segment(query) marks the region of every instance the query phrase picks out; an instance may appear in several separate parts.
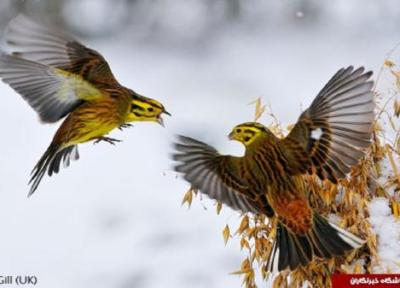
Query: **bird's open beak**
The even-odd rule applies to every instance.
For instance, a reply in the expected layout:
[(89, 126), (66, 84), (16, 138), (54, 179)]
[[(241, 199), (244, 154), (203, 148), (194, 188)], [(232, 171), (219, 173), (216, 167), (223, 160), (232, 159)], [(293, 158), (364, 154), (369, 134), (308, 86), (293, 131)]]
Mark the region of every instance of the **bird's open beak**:
[[(157, 119), (157, 124), (158, 122), (161, 126), (165, 127), (164, 122), (164, 121), (161, 116), (160, 114)], [(169, 116), (173, 116), (167, 111), (165, 110), (161, 113), (164, 113)]]
[(157, 120), (157, 124), (158, 123), (163, 127), (165, 127), (163, 119), (161, 116), (158, 116)]
[(233, 137), (233, 133), (229, 133), (231, 134), (227, 134), (229, 135), (227, 136), (229, 140), (234, 140)]

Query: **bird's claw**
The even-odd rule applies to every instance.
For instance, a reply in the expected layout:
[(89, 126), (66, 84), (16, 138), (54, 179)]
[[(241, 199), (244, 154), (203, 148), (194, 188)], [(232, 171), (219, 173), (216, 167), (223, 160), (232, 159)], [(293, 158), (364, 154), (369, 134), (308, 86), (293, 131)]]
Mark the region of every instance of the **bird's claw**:
[(122, 131), (124, 128), (129, 128), (134, 126), (131, 124), (125, 123), (127, 124), (122, 124), (117, 128)]
[(115, 138), (103, 137), (98, 137), (94, 143), (95, 144), (100, 143), (98, 142), (104, 141), (112, 145), (115, 145), (115, 143), (122, 142), (122, 140), (114, 139)]

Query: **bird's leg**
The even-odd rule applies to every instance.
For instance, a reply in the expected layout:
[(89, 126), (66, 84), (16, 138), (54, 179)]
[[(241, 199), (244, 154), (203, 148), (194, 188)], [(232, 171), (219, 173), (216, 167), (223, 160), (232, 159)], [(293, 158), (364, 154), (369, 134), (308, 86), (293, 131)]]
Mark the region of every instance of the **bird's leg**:
[(95, 137), (97, 138), (93, 138), (97, 140), (93, 143), (95, 144), (100, 143), (98, 142), (104, 141), (109, 143), (113, 145), (115, 145), (115, 143), (122, 142), (122, 140), (114, 139), (115, 138), (103, 137)]
[(126, 124), (122, 124), (117, 128), (122, 131), (124, 128), (128, 128), (133, 127), (133, 125), (128, 123), (124, 123)]

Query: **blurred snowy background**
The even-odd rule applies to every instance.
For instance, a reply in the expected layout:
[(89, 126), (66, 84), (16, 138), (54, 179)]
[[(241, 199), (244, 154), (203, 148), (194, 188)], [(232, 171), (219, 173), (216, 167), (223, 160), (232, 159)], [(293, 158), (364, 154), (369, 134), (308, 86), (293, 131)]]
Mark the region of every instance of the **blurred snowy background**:
[[(224, 247), (222, 231), (226, 224), (236, 227), (239, 214), (224, 207), (220, 216), (216, 216), (214, 203), (206, 199), (194, 202), (190, 210), (180, 204), (188, 186), (173, 173), (168, 156), (173, 135), (178, 133), (200, 138), (219, 148), (222, 152), (239, 154), (243, 152), (239, 144), (228, 142), (226, 136), (235, 124), (254, 119), (254, 107), (247, 104), (259, 97), (272, 106), (274, 112), (284, 125), (295, 122), (298, 116), (337, 69), (349, 65), (363, 65), (377, 73), (387, 53), (400, 39), (400, 9), (396, 0), (374, 1), (347, 1), (287, 0), (283, 1), (239, 0), (34, 0), (27, 1), (1, 0), (0, 5), (0, 31), (4, 31), (7, 22), (21, 11), (52, 21), (75, 35), (84, 43), (102, 53), (120, 82), (142, 94), (160, 100), (174, 116), (165, 120), (166, 128), (150, 123), (138, 123), (131, 129), (113, 132), (112, 137), (125, 140), (114, 147), (107, 144), (85, 144), (80, 147), (81, 159), (55, 177), (45, 178), (36, 194), (27, 199), (29, 173), (49, 143), (58, 125), (41, 125), (32, 109), (9, 87), (1, 83), (0, 127), (2, 132), (0, 167), (0, 275), (37, 275), (40, 287), (74, 288), (87, 287), (107, 288), (206, 287), (240, 287), (241, 279), (228, 273), (238, 269), (245, 252), (240, 253), (238, 240), (233, 239)], [(267, 123), (272, 120), (265, 114), (261, 121)]]

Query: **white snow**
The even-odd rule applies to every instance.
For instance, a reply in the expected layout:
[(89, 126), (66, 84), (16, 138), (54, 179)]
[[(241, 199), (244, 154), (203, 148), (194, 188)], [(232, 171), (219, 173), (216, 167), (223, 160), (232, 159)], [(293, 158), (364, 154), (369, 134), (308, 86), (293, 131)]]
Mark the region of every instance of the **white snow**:
[(381, 197), (377, 197), (369, 203), (370, 222), (377, 235), (379, 260), (373, 262), (373, 273), (400, 273), (400, 221), (394, 219), (389, 206), (388, 199)]

